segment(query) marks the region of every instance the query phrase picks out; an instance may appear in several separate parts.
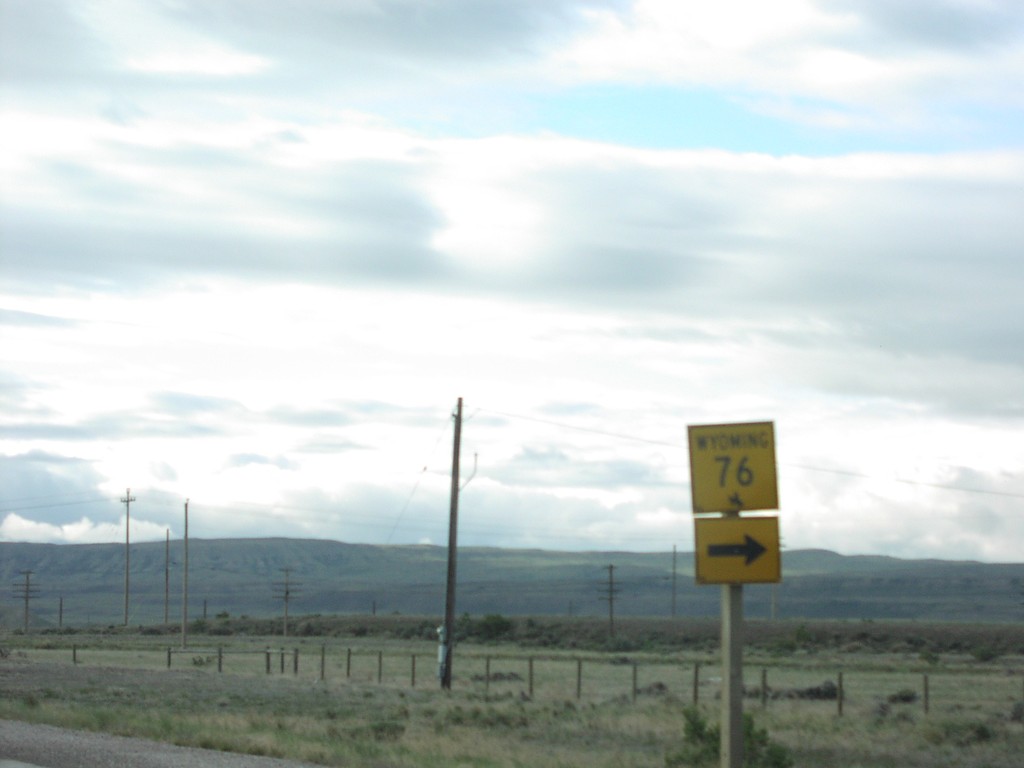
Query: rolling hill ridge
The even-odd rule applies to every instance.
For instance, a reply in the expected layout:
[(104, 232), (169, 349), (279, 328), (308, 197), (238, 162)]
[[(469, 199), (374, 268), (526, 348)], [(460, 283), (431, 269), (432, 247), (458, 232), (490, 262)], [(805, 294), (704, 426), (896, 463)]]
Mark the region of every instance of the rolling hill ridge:
[[(277, 539), (189, 540), (189, 615), (275, 616), (283, 612), (282, 589), (287, 572), (292, 614), (367, 614), (374, 612), (432, 616), (443, 615), (447, 551), (437, 546), (382, 546), (319, 540)], [(934, 621), (1016, 621), (1024, 617), (1024, 565), (932, 560), (908, 560), (879, 556), (846, 556), (821, 549), (783, 552), (783, 582), (777, 586), (749, 585), (745, 591), (745, 611), (750, 618), (908, 619)], [(607, 615), (610, 589), (616, 616), (717, 616), (719, 609), (719, 589), (693, 583), (693, 553), (678, 553), (673, 573), (673, 553), (575, 552), (468, 547), (459, 549), (457, 612), (475, 615)], [(0, 606), (0, 621), (7, 630), (22, 627), (24, 571), (31, 571), (30, 621), (33, 627), (123, 624), (124, 599), (124, 546), (120, 544), (62, 545), (0, 542), (0, 575), (6, 586)], [(183, 542), (134, 544), (131, 548), (129, 624), (147, 625), (181, 620)]]

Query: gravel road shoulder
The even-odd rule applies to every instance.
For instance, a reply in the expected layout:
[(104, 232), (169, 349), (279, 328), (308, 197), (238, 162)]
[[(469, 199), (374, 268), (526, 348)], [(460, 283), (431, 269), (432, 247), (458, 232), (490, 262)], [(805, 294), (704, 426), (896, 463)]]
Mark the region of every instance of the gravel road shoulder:
[[(267, 757), (182, 746), (141, 738), (0, 719), (0, 768), (4, 761), (17, 761), (44, 768), (241, 768), (310, 768), (313, 764)], [(0, 663), (0, 696), (37, 698), (55, 695), (74, 697), (84, 691), (99, 689), (112, 696), (144, 689), (151, 695), (165, 698), (186, 696), (195, 701), (215, 701), (227, 691), (249, 694), (253, 691), (284, 695), (297, 684), (283, 678), (274, 678), (277, 685), (269, 686), (263, 681), (230, 675), (216, 676), (191, 670), (156, 670), (77, 666), (47, 662), (31, 662), (13, 655)]]
[(122, 737), (0, 719), (0, 767), (5, 761), (17, 761), (47, 768), (173, 768), (312, 768), (311, 764), (270, 758), (183, 747), (136, 738)]

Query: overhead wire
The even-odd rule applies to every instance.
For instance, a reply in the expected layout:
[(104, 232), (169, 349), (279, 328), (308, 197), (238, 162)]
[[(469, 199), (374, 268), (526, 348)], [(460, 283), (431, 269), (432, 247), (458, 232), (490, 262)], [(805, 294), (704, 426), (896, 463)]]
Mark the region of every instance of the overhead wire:
[[(904, 484), (967, 493), (973, 493), (1012, 498), (1024, 498), (1024, 493), (992, 490), (901, 478), (887, 478), (854, 471), (786, 462), (777, 462), (783, 466), (810, 471), (855, 477), (872, 480), (887, 480)], [(481, 408), (480, 410), (511, 418), (542, 423), (556, 427), (655, 445), (671, 447), (682, 450), (686, 447), (684, 442), (671, 442), (580, 426), (557, 421), (507, 412)]]
[(417, 478), (386, 539), (385, 543), (390, 544), (397, 529), (412, 501), (421, 483), (423, 478), (427, 472), (439, 445), (442, 439), (447, 433), (451, 418), (446, 418), (443, 428), (430, 452), (427, 462), (417, 476)]
[[(887, 478), (856, 471), (780, 461), (779, 465), (801, 470), (859, 478), (867, 480), (886, 481), (946, 491), (1019, 499), (1024, 497), (1024, 493), (977, 488), (903, 478)], [(483, 412), (503, 417), (548, 425), (553, 427), (634, 442), (685, 450), (685, 441), (674, 442), (659, 440), (545, 418), (478, 406), (469, 418)], [(444, 437), (448, 432), (451, 418), (446, 417), (443, 427), (435, 440), (427, 459), (389, 530), (384, 544), (390, 544), (401, 526)], [(46, 508), (92, 504), (111, 500), (105, 496), (81, 500), (23, 505), (1, 509), (0, 514)], [(246, 502), (227, 505), (213, 505), (210, 509), (237, 509), (241, 507), (269, 510), (278, 509), (311, 512), (323, 512), (309, 507), (280, 504), (263, 504)], [(522, 532), (513, 526), (481, 525), (464, 520), (466, 531), (479, 536)], [(562, 529), (552, 527), (545, 530), (544, 539), (579, 540), (579, 529), (567, 527)], [(348, 513), (347, 521), (361, 527), (380, 526), (379, 516)], [(617, 539), (650, 541), (649, 535), (618, 535)], [(434, 530), (436, 525), (421, 525), (415, 526), (426, 532)], [(48, 498), (42, 497), (19, 497), (25, 501)], [(158, 506), (166, 506), (166, 499), (154, 500)], [(360, 520), (374, 521), (364, 523)]]

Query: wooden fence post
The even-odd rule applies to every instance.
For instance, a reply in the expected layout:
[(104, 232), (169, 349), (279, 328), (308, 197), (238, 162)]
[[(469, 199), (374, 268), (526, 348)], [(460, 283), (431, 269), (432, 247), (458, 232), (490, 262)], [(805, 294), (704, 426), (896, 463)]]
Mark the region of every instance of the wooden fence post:
[(271, 673), (271, 651), (268, 647), (265, 651), (265, 670), (268, 675)]
[(528, 696), (532, 699), (534, 695), (534, 659), (531, 655), (528, 662)]
[(218, 646), (217, 655), (217, 661), (218, 673), (223, 673), (223, 650), (222, 646)]
[(377, 681), (379, 685), (382, 682), (383, 672), (383, 651), (378, 651), (378, 664)]
[(929, 715), (930, 703), (930, 695), (929, 676), (926, 672), (923, 676), (923, 706), (925, 715)]
[(320, 667), (320, 677), (321, 681), (326, 682), (326, 644), (322, 644), (321, 648)]
[(632, 685), (631, 700), (635, 703), (637, 699), (638, 687), (638, 664), (634, 661), (632, 665)]
[(279, 654), (279, 658), (280, 674), (284, 675), (285, 669), (285, 649), (281, 647)]
[(172, 651), (170, 647), (168, 647), (167, 650), (166, 660), (167, 668), (170, 669), (171, 665)]
[(692, 700), (693, 706), (697, 706), (699, 702), (699, 688), (700, 666), (700, 662), (695, 662), (693, 673)]
[(416, 655), (414, 652), (411, 657), (411, 687), (415, 689), (416, 683)]
[(491, 675), (491, 658), (489, 655), (485, 657), (485, 701), (489, 700), (489, 691)]
[(843, 672), (838, 672), (837, 697), (837, 713), (839, 717), (843, 716), (844, 699), (845, 697)]
[(73, 664), (77, 665), (78, 661), (77, 654), (77, 645), (73, 645), (72, 654), (72, 656)]
[(762, 708), (765, 708), (767, 703), (767, 669), (762, 667), (761, 674), (761, 704)]
[(348, 647), (346, 657), (346, 677), (347, 679), (351, 677), (351, 669), (352, 653), (352, 649)]
[(576, 685), (576, 696), (577, 700), (581, 699), (582, 687), (582, 667), (583, 663), (582, 659), (577, 659), (576, 662), (577, 666)]

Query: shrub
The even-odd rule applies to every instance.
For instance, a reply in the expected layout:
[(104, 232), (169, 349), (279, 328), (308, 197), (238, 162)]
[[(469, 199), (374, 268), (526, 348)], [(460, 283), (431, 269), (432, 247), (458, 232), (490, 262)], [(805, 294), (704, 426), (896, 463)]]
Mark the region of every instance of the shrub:
[(792, 639), (780, 638), (772, 643), (768, 648), (768, 652), (774, 656), (783, 656), (790, 655), (796, 652), (798, 648), (796, 641)]
[(887, 701), (890, 703), (912, 703), (917, 701), (918, 696), (917, 692), (908, 688), (906, 689), (902, 689), (888, 696)]
[(979, 662), (988, 662), (993, 661), (999, 658), (1000, 654), (996, 649), (990, 646), (978, 646), (971, 651), (971, 655)]
[(483, 617), (475, 626), (475, 633), (481, 640), (488, 641), (494, 641), (509, 637), (514, 629), (514, 625), (511, 620), (499, 614), (490, 614)]
[[(684, 709), (684, 732), (685, 744), (679, 751), (667, 755), (665, 760), (666, 768), (688, 768), (692, 766), (714, 765), (719, 757), (721, 733), (718, 725), (709, 725), (700, 710), (694, 707)], [(787, 749), (771, 740), (766, 729), (757, 727), (749, 714), (745, 714), (743, 720), (743, 768), (792, 768), (795, 762)]]
[(997, 735), (996, 731), (989, 724), (982, 722), (946, 721), (930, 725), (925, 734), (927, 740), (935, 744), (950, 744), (960, 747), (964, 747), (993, 740)]

